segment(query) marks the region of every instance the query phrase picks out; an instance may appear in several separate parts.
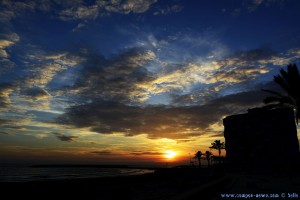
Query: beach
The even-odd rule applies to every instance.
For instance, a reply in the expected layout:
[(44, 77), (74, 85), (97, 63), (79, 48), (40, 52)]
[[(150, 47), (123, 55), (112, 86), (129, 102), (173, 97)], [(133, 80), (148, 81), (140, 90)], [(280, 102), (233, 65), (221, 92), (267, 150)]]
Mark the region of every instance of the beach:
[[(284, 199), (280, 195), (300, 194), (300, 182), (299, 174), (278, 174), (274, 173), (270, 174), (266, 173), (262, 174), (245, 172), (224, 173), (209, 169), (200, 169), (195, 168), (191, 169), (159, 169), (152, 173), (139, 175), (93, 178), (88, 178), (61, 180), (0, 183), (2, 194), (9, 199), (57, 199), (108, 200), (118, 199), (127, 200), (154, 200), (158, 199), (165, 200), (178, 200), (201, 199), (207, 200), (224, 199), (232, 199), (223, 195), (230, 194), (238, 195), (245, 194), (252, 195), (269, 194), (277, 194), (279, 199)], [(233, 199), (245, 199), (236, 197)], [(259, 199), (269, 199), (260, 197)]]
[[(86, 178), (79, 179), (61, 180), (36, 181), (26, 182), (22, 182), (0, 183), (2, 194), (10, 199), (80, 199), (89, 200), (98, 199), (102, 200), (119, 199), (130, 199), (135, 200), (142, 199), (188, 199), (198, 192), (199, 187), (208, 183), (225, 185), (224, 184), (230, 180), (222, 175), (212, 174), (207, 174), (207, 170), (200, 170), (196, 169), (188, 170), (165, 170), (155, 173), (118, 177)], [(207, 196), (206, 200), (215, 197), (214, 191), (207, 190), (207, 193), (202, 193), (202, 197)]]

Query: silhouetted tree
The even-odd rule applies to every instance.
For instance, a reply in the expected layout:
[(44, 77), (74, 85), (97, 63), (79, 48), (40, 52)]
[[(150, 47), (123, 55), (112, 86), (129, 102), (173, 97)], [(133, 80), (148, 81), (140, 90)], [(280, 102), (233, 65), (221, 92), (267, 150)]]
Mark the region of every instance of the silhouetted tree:
[(210, 162), (212, 154), (210, 151), (206, 151), (205, 154), (206, 159), (208, 163), (208, 168), (210, 166)]
[(216, 140), (212, 143), (211, 144), (212, 146), (208, 148), (217, 149), (219, 154), (219, 159), (221, 156), (221, 150), (224, 149), (225, 149), (225, 143), (220, 141), (221, 140)]
[(285, 69), (280, 69), (280, 74), (277, 75), (273, 77), (274, 82), (278, 84), (282, 89), (286, 91), (287, 95), (283, 95), (275, 91), (269, 90), (264, 90), (262, 91), (268, 92), (274, 95), (275, 96), (271, 96), (264, 99), (264, 103), (268, 104), (271, 103), (278, 103), (273, 107), (279, 107), (286, 106), (291, 107), (296, 111), (296, 115), (295, 116), (297, 124), (298, 124), (298, 120), (300, 119), (300, 75), (297, 66), (294, 64), (289, 64), (287, 67), (287, 71), (283, 70)]
[(201, 167), (201, 159), (202, 155), (204, 155), (201, 151), (197, 151), (199, 152), (196, 152), (195, 157), (198, 161), (199, 167), (200, 169)]

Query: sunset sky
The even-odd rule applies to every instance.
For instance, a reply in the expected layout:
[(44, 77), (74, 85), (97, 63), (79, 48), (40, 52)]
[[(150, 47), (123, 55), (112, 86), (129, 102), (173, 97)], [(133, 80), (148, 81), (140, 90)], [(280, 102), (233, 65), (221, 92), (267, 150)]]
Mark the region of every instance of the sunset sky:
[(228, 115), (247, 112), (248, 108), (263, 106), (262, 101), (266, 95), (261, 89), (278, 89), (272, 82), (273, 76), (289, 63), (295, 63), (300, 67), (300, 1), (294, 0), (206, 0), (78, 0), (30, 0), (26, 1), (0, 0), (0, 77), (0, 163), (85, 163), (89, 164), (126, 163), (131, 164), (168, 163), (179, 163), (188, 164), (190, 155), (194, 155), (197, 150), (205, 151), (209, 149), (210, 143), (218, 139), (224, 141), (222, 119)]

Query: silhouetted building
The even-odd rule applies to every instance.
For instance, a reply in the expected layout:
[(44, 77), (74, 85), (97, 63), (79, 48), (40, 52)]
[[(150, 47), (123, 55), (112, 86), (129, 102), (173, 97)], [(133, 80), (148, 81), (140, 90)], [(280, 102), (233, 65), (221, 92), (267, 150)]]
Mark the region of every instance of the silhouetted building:
[(275, 166), (289, 164), (298, 162), (299, 156), (299, 144), (297, 136), (297, 130), (293, 110), (288, 108), (267, 109), (261, 108), (248, 109), (248, 113), (229, 116), (222, 120), (225, 128), (224, 133), (226, 145), (226, 153), (228, 161), (235, 164), (248, 165), (270, 165)]

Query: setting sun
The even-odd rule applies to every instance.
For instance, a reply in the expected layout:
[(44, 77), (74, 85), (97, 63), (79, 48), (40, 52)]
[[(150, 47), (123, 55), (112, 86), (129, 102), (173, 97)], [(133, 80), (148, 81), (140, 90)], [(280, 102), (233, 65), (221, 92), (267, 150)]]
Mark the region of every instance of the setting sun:
[(171, 159), (175, 157), (176, 156), (176, 152), (175, 152), (171, 150), (168, 150), (164, 152), (164, 156), (168, 159)]

